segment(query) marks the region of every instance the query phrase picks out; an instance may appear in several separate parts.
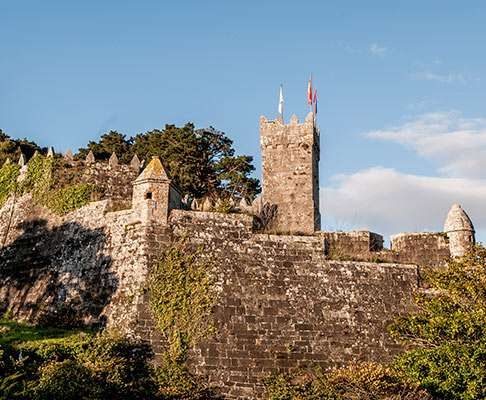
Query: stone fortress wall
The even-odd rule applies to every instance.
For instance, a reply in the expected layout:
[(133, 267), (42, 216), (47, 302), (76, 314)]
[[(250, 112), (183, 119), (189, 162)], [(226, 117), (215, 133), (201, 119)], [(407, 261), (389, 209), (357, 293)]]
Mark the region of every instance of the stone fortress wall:
[[(387, 334), (387, 326), (395, 315), (413, 311), (412, 293), (420, 288), (420, 266), (442, 268), (444, 258), (460, 255), (474, 240), (473, 224), (459, 206), (454, 206), (446, 219), (446, 234), (407, 233), (391, 236), (391, 249), (384, 249), (382, 236), (372, 232), (319, 232), (317, 161), (319, 157), (318, 131), (310, 117), (301, 125), (294, 116), (290, 125), (262, 119), (263, 195), (250, 206), (240, 203), (242, 214), (223, 214), (210, 211), (211, 203), (198, 208), (181, 195), (159, 159), (155, 158), (145, 168), (135, 158), (130, 166), (118, 165), (115, 155), (106, 163), (97, 163), (90, 155), (85, 162), (86, 180), (108, 187), (107, 199), (89, 204), (63, 217), (51, 214), (46, 208), (34, 205), (28, 194), (18, 198), (10, 197), (0, 210), (0, 306), (22, 319), (33, 318), (42, 308), (67, 301), (78, 308), (86, 322), (119, 329), (129, 337), (151, 343), (156, 359), (163, 353), (164, 342), (153, 326), (148, 307), (149, 299), (142, 289), (153, 262), (170, 243), (187, 234), (191, 246), (204, 248), (204, 256), (214, 261), (213, 276), (217, 301), (211, 316), (217, 329), (216, 334), (201, 341), (191, 350), (189, 364), (193, 371), (208, 376), (211, 383), (221, 388), (221, 394), (230, 399), (254, 399), (263, 397), (262, 377), (298, 366), (331, 367), (355, 360), (389, 361), (400, 349)], [(255, 220), (266, 204), (275, 205), (278, 214), (271, 234), (256, 230)], [(279, 156), (289, 160), (281, 188), (267, 176)], [(277, 135), (282, 131), (288, 146)], [(290, 212), (293, 208), (300, 215), (297, 219)], [(285, 191), (300, 194), (284, 197)], [(271, 145), (266, 134), (275, 138)], [(126, 208), (118, 211), (120, 203)], [(292, 136), (299, 144), (291, 143)]]

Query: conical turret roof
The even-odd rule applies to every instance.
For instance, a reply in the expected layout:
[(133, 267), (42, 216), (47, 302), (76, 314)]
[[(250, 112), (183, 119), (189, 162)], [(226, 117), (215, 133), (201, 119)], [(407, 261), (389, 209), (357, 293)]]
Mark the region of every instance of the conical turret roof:
[(471, 231), (475, 233), (473, 225), (469, 217), (459, 204), (454, 204), (451, 208), (447, 216), (444, 226), (444, 233), (450, 232), (457, 231)]
[(171, 180), (170, 176), (160, 160), (158, 156), (154, 156), (150, 162), (147, 166), (138, 177), (135, 182), (146, 180), (154, 179), (159, 180)]

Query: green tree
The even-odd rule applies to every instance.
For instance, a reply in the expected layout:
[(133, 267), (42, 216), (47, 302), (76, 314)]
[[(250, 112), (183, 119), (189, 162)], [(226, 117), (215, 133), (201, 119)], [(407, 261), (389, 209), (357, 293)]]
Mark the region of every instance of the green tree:
[(209, 196), (215, 199), (219, 197), (246, 197), (252, 200), (260, 191), (259, 181), (249, 176), (255, 170), (252, 164), (253, 158), (249, 156), (235, 156), (235, 151), (232, 146), (233, 142), (223, 133), (211, 127), (207, 129), (195, 129), (193, 124), (189, 123), (181, 128), (168, 124), (163, 131), (155, 130), (134, 136), (131, 154), (137, 154), (139, 158), (149, 160), (154, 154), (161, 158), (175, 182), (185, 194), (191, 194), (197, 198)]
[(42, 153), (46, 153), (47, 149), (39, 147), (35, 142), (24, 139), (12, 139), (0, 129), (0, 167), (4, 164), (8, 157), (12, 162), (17, 162), (21, 154), (25, 154), (28, 159), (32, 157), (36, 150)]
[(395, 367), (402, 371), (409, 380), (418, 382), (427, 390), (439, 399), (486, 399), (486, 249), (478, 244), (460, 260), (451, 260), (447, 271), (431, 273), (429, 277), (431, 289), (414, 295), (414, 299), (419, 312), (397, 317), (389, 329), (394, 338), (406, 346), (407, 351), (396, 358)]
[(99, 142), (89, 141), (87, 148), (81, 148), (76, 156), (76, 159), (83, 159), (88, 155), (89, 151), (92, 151), (96, 160), (108, 160), (114, 151), (119, 159), (120, 163), (129, 163), (131, 159), (131, 154), (130, 150), (131, 144), (131, 139), (127, 140), (125, 135), (121, 134), (116, 131), (111, 131), (107, 134), (102, 135)]

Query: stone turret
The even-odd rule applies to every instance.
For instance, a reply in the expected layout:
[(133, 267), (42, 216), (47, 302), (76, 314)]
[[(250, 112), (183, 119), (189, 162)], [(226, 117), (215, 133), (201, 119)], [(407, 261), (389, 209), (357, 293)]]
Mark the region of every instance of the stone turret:
[(444, 232), (448, 235), (450, 251), (452, 257), (459, 257), (463, 256), (469, 247), (475, 244), (475, 231), (472, 223), (469, 217), (459, 204), (454, 204), (451, 208), (447, 216), (444, 226)]
[(147, 166), (133, 183), (132, 209), (139, 213), (142, 223), (157, 223), (165, 225), (167, 224), (168, 217), (172, 209), (180, 209), (182, 204), (182, 193), (172, 182), (168, 173), (158, 157), (154, 157)]
[(265, 117), (260, 117), (260, 141), (262, 152), (262, 203), (277, 204), (277, 220), (274, 226), (278, 230), (284, 232), (295, 232), (312, 233), (320, 229), (319, 192), (319, 185), (318, 166), (320, 155), (320, 135), (314, 121), (313, 114), (309, 113), (304, 123), (299, 123), (295, 115), (291, 119), (290, 124), (284, 124), (280, 116), (275, 121), (267, 121)]

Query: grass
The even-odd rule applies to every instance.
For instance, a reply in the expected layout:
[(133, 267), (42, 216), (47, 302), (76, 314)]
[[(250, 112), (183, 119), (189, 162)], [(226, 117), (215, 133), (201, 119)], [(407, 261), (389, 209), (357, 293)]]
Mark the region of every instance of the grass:
[(76, 335), (85, 334), (90, 334), (94, 333), (93, 331), (84, 329), (67, 330), (51, 328), (40, 328), (33, 325), (21, 323), (8, 319), (0, 319), (0, 347), (5, 345), (29, 342), (51, 341), (61, 339)]

